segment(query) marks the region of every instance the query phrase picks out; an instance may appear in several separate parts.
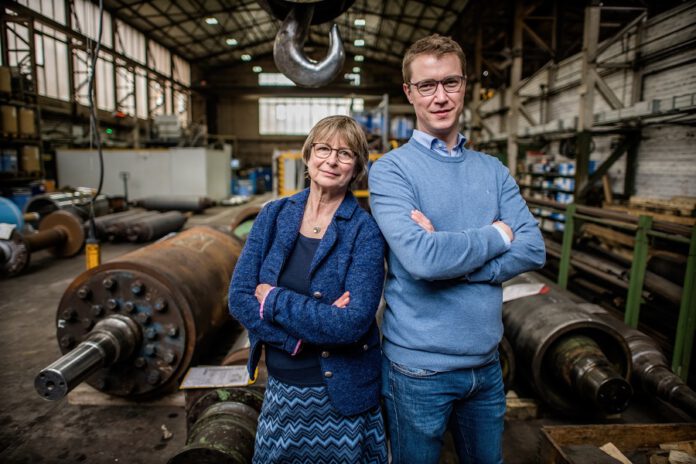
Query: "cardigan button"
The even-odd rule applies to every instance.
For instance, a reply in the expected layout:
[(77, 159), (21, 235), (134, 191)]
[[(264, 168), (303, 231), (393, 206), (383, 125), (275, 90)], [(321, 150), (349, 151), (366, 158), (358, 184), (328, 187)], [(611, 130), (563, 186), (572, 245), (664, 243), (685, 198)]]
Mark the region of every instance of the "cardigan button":
[(312, 295), (315, 299), (319, 299), (323, 296), (321, 292), (317, 291), (314, 291)]
[(368, 344), (364, 344), (362, 348), (364, 352), (365, 351), (368, 351), (369, 347)]
[(330, 371), (326, 371), (324, 374), (325, 377), (327, 378), (331, 378), (333, 375), (334, 374)]
[(328, 358), (330, 355), (331, 354), (327, 351), (322, 351), (321, 353), (321, 357), (324, 358)]

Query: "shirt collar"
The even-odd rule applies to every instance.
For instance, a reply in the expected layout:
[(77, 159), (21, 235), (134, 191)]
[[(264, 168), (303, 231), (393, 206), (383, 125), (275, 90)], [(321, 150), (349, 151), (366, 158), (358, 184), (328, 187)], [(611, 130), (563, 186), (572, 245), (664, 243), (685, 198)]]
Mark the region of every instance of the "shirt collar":
[(467, 140), (461, 133), (457, 133), (457, 141), (451, 151), (448, 150), (445, 142), (436, 137), (419, 130), (415, 129), (413, 131), (412, 138), (417, 142), (423, 146), (434, 151), (444, 155), (445, 156), (461, 156), (464, 150), (464, 146)]

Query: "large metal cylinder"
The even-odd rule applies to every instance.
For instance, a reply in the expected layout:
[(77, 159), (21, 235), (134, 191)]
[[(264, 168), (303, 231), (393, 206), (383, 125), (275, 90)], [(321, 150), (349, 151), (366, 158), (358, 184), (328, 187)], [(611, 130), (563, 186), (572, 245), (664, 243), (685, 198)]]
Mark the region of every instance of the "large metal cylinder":
[(527, 273), (510, 280), (507, 285), (538, 283), (544, 283), (550, 287), (550, 292), (509, 301), (504, 304), (503, 315), (506, 336), (514, 349), (518, 374), (525, 377), (541, 399), (554, 409), (562, 413), (571, 415), (610, 414), (621, 412), (627, 407), (632, 391), (628, 382), (631, 372), (631, 355), (627, 344), (619, 332), (604, 321), (586, 312), (565, 292), (554, 284), (536, 274)]
[[(25, 213), (36, 212), (42, 217), (59, 210), (65, 210), (70, 212), (85, 220), (90, 216), (89, 211), (93, 193), (88, 189), (79, 189), (73, 192), (54, 192), (32, 197), (25, 206)], [(100, 195), (94, 201), (94, 216), (106, 215), (109, 211), (109, 202), (105, 195)]]
[[(226, 301), (227, 288), (241, 248), (238, 240), (208, 227), (196, 227), (183, 232), (170, 239), (150, 245), (85, 272), (74, 280), (63, 295), (57, 311), (57, 335), (65, 360), (75, 357), (70, 351), (84, 343), (91, 344), (90, 335), (99, 322), (118, 315), (126, 317), (135, 322), (142, 336), (129, 357), (107, 361), (88, 378), (88, 384), (106, 393), (140, 399), (157, 396), (172, 390), (213, 331), (229, 320)], [(58, 377), (79, 377), (82, 373), (67, 374), (68, 364), (62, 362), (63, 358), (50, 366)], [(45, 394), (45, 390), (39, 388), (39, 393), (45, 398), (58, 399)], [(89, 371), (90, 362), (78, 371)]]
[(29, 265), (32, 252), (47, 249), (56, 257), (71, 257), (80, 252), (85, 242), (85, 236), (80, 218), (66, 211), (59, 210), (48, 215), (42, 220), (38, 232), (30, 234), (22, 234), (14, 230), (8, 240), (0, 239), (0, 276), (7, 276), (11, 277), (22, 273)]
[(139, 206), (149, 210), (168, 211), (189, 211), (199, 213), (212, 206), (214, 203), (210, 198), (204, 197), (180, 196), (181, 197), (171, 196), (154, 196), (137, 200), (135, 203)]
[(631, 328), (622, 321), (614, 317), (601, 307), (590, 303), (581, 305), (584, 310), (600, 318), (619, 331), (627, 342), (631, 352), (633, 365), (633, 383), (645, 393), (652, 395), (680, 409), (696, 420), (696, 392), (687, 386), (671, 369), (666, 358), (653, 339), (641, 331)]
[(188, 217), (177, 211), (172, 211), (165, 213), (141, 219), (129, 225), (126, 230), (126, 236), (129, 241), (134, 242), (142, 242), (151, 241), (161, 237), (171, 232), (178, 231), (186, 222)]
[(187, 444), (169, 460), (167, 464), (204, 464), (209, 463), (246, 464), (252, 461), (258, 418), (263, 400), (263, 389), (256, 387), (240, 387), (210, 390), (194, 402), (187, 410), (187, 423), (188, 427)]

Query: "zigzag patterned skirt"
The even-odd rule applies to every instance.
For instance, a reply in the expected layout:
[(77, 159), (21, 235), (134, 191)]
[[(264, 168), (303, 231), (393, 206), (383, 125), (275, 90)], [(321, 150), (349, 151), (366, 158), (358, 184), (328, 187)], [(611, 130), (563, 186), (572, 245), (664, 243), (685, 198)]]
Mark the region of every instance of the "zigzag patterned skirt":
[(276, 380), (271, 377), (268, 381), (263, 404), (258, 424), (253, 464), (271, 464), (275, 463), (294, 464), (387, 464), (386, 438), (383, 419), (378, 407), (359, 415), (346, 417), (337, 412), (331, 405), (327, 388), (323, 386), (309, 387), (289, 385)]

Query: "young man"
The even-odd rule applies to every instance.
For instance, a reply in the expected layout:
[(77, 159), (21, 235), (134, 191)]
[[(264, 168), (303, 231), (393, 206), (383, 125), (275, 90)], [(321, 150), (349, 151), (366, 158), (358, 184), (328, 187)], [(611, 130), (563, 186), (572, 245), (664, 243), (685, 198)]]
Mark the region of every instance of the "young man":
[(385, 289), (386, 309), (383, 322), (383, 389), (393, 463), (438, 463), (444, 430), (450, 424), (461, 463), (502, 463), (502, 440), (505, 399), (497, 348), (503, 333), (501, 283), (516, 275), (543, 266), (545, 259), (544, 241), (536, 224), (507, 169), (494, 157), (464, 148), (466, 139), (458, 132), (458, 121), (464, 107), (466, 61), (461, 47), (450, 38), (434, 35), (419, 40), (408, 49), (403, 60), (404, 91), (416, 114), (417, 128), (409, 142), (384, 156), (372, 167), (369, 177), (371, 210), (389, 245), (387, 282)]

